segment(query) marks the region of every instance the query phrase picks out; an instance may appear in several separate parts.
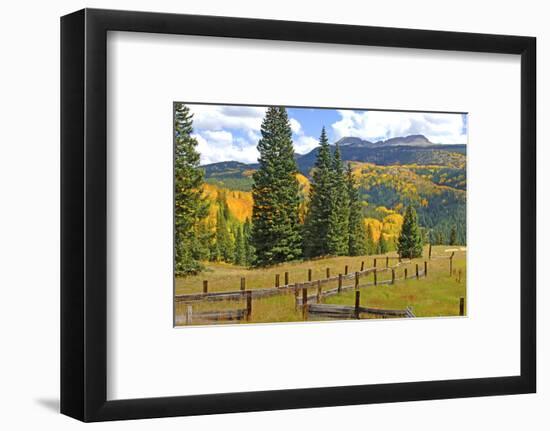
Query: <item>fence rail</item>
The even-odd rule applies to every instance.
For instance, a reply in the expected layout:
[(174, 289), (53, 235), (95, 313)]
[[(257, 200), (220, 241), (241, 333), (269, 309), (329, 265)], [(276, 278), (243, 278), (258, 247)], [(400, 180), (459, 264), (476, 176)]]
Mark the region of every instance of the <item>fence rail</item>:
[(313, 315), (322, 317), (342, 319), (342, 318), (359, 319), (365, 314), (379, 316), (383, 318), (392, 317), (414, 318), (415, 316), (410, 306), (403, 310), (383, 309), (360, 306), (360, 291), (356, 291), (355, 300), (355, 306), (336, 305), (326, 304), (306, 304), (303, 308), (304, 319), (307, 319), (309, 315)]
[[(251, 289), (246, 289), (246, 278), (240, 277), (240, 290), (215, 292), (209, 292), (208, 281), (204, 279), (202, 293), (196, 293), (175, 295), (174, 300), (178, 308), (187, 305), (186, 311), (176, 314), (176, 325), (189, 324), (194, 321), (202, 321), (237, 320), (250, 319), (252, 308), (252, 299), (256, 299), (283, 294), (294, 293), (296, 309), (301, 308), (306, 321), (309, 314), (337, 318), (359, 318), (363, 313), (383, 317), (405, 317), (410, 318), (415, 316), (409, 306), (404, 310), (389, 310), (364, 307), (359, 307), (359, 300), (360, 290), (367, 287), (381, 285), (392, 285), (398, 280), (417, 279), (428, 276), (428, 261), (424, 261), (423, 268), (417, 263), (412, 268), (405, 265), (412, 264), (412, 260), (391, 256), (373, 259), (373, 266), (365, 269), (365, 261), (361, 262), (361, 271), (349, 272), (349, 266), (345, 265), (344, 273), (336, 274), (331, 276), (330, 268), (326, 267), (326, 278), (312, 280), (312, 270), (308, 268), (307, 275), (308, 281), (289, 283), (289, 272), (284, 272), (284, 285), (280, 285), (281, 278), (279, 274), (275, 274), (275, 282), (273, 287), (267, 287)], [(193, 310), (193, 304), (201, 301), (241, 301), (246, 300), (247, 307), (227, 310), (197, 312)], [(321, 304), (322, 299), (354, 289), (356, 293), (356, 307), (326, 304)], [(449, 256), (432, 256), (430, 250), (429, 259), (448, 259), (450, 275), (452, 276), (454, 252)], [(391, 279), (379, 280), (378, 276), (383, 273), (391, 273)], [(396, 269), (402, 266), (406, 266), (401, 277), (396, 275)], [(372, 281), (360, 280), (370, 274), (374, 275)], [(464, 315), (464, 299), (460, 305), (460, 315)], [(326, 287), (331, 283), (336, 283), (337, 287)], [(390, 265), (390, 261), (398, 260), (394, 265)], [(352, 284), (343, 284), (352, 280)], [(461, 273), (457, 276), (460, 281)], [(382, 262), (381, 266), (376, 264)]]
[[(371, 267), (358, 271), (345, 274), (339, 274), (321, 279), (286, 284), (281, 286), (259, 288), (244, 290), (246, 284), (243, 277), (241, 280), (241, 290), (214, 292), (207, 292), (208, 284), (205, 280), (202, 293), (181, 294), (174, 297), (175, 302), (189, 302), (206, 300), (211, 301), (240, 300), (246, 292), (252, 292), (253, 298), (259, 298), (277, 295), (285, 292), (304, 288), (304, 287), (311, 288), (318, 286), (319, 282), (323, 286), (330, 283), (356, 279), (373, 273), (377, 274), (391, 271), (396, 269), (403, 265), (410, 264), (410, 260), (400, 259), (396, 257), (389, 257), (385, 260), (396, 259), (400, 261), (393, 266), (379, 267)], [(388, 284), (388, 281), (382, 281), (376, 284)], [(285, 272), (285, 281), (288, 281), (288, 276)], [(308, 279), (312, 273), (308, 270)], [(278, 281), (279, 277), (276, 277), (276, 285)], [(426, 269), (427, 261), (424, 266)]]

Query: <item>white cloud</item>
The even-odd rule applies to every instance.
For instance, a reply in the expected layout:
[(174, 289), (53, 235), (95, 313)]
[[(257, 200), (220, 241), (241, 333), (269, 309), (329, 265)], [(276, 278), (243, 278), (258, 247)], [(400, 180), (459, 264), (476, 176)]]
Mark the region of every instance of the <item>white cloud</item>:
[(293, 141), (295, 152), (299, 154), (306, 154), (319, 145), (319, 140), (310, 136), (302, 135), (298, 135)]
[(292, 132), (298, 134), (302, 132), (302, 127), (299, 121), (293, 118), (290, 118), (289, 121)]
[(193, 126), (195, 130), (202, 129), (212, 130), (239, 129), (247, 132), (251, 130), (256, 131), (260, 130), (261, 124), (267, 108), (257, 107), (233, 106), (203, 105), (189, 105), (190, 109), (193, 114)]
[(290, 127), (293, 133), (293, 143), (295, 152), (299, 154), (306, 154), (319, 145), (318, 139), (310, 136), (305, 135), (302, 127), (300, 122), (294, 118), (289, 118)]
[(447, 114), (425, 113), (381, 111), (371, 111), (359, 112), (348, 110), (339, 110), (340, 120), (332, 124), (336, 140), (348, 136), (358, 137), (372, 141), (390, 139), (388, 138), (418, 134), (424, 134), (431, 142), (445, 144), (465, 144), (467, 138), (463, 131), (462, 114)]
[(251, 145), (241, 138), (235, 137), (229, 131), (211, 131), (207, 130), (192, 135), (197, 139), (198, 144), (197, 149), (200, 154), (202, 165), (207, 164), (225, 161), (239, 161), (245, 163), (256, 163), (259, 155), (255, 145)]

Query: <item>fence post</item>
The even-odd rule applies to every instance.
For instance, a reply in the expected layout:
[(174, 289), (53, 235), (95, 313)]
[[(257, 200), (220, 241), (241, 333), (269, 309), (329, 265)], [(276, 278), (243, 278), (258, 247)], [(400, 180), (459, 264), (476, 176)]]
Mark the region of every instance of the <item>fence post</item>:
[(248, 291), (247, 293), (246, 291), (246, 315), (247, 320), (250, 320), (252, 311), (252, 291)]
[(346, 276), (348, 273), (348, 265), (345, 265), (345, 272), (344, 272)]
[(338, 293), (341, 293), (342, 289), (342, 283), (343, 277), (342, 279), (342, 274), (339, 274), (338, 279)]
[(298, 304), (299, 292), (300, 286), (297, 282), (294, 289), (295, 303), (295, 311), (297, 310)]
[(463, 269), (459, 269), (458, 272), (458, 278), (457, 282), (459, 283), (461, 282), (462, 270)]
[(389, 266), (389, 256), (386, 256), (386, 268), (390, 267)]
[(431, 261), (432, 253), (432, 245), (430, 242), (429, 247), (429, 258)]
[(453, 251), (449, 259), (449, 264), (450, 276), (452, 276), (453, 265), (453, 261), (454, 253)]
[(208, 291), (208, 282), (207, 280), (203, 280), (203, 293), (207, 293)]
[(360, 313), (359, 314), (360, 300), (360, 292), (358, 289), (355, 293), (355, 318), (358, 319), (359, 319)]
[(465, 314), (465, 301), (463, 297), (460, 298), (459, 309), (459, 314), (460, 316), (464, 316)]
[(364, 266), (365, 262), (363, 261), (361, 261), (361, 271), (364, 271)]
[(281, 275), (277, 274), (275, 276), (275, 286), (277, 289), (280, 285), (280, 276)]
[(407, 272), (408, 272), (406, 267), (404, 270), (404, 279), (407, 280)]
[(312, 269), (308, 269), (308, 281), (310, 281), (311, 283), (312, 279)]
[(377, 283), (377, 270), (375, 267), (374, 272), (374, 284), (376, 287)]
[(395, 269), (393, 268), (390, 270), (392, 271), (392, 275), (391, 284), (394, 284), (395, 282)]
[(428, 273), (428, 266), (427, 261), (424, 261), (424, 277), (427, 277)]
[(303, 308), (302, 312), (303, 316), (303, 320), (307, 320), (307, 287), (303, 287), (302, 290), (302, 304)]
[(377, 266), (377, 258), (374, 258), (374, 262), (373, 267), (376, 268)]
[(318, 280), (317, 285), (317, 303), (320, 304), (322, 295), (322, 287), (321, 282), (322, 281)]
[(358, 289), (359, 287), (359, 272), (355, 272), (355, 289)]
[(288, 286), (289, 284), (289, 274), (286, 270), (284, 274), (285, 280), (285, 286)]
[(326, 277), (327, 279), (330, 278), (330, 269), (328, 266), (326, 269)]
[(243, 293), (246, 289), (246, 282), (245, 277), (241, 277), (240, 282), (240, 289)]
[(416, 267), (416, 278), (419, 279), (419, 266), (417, 262)]

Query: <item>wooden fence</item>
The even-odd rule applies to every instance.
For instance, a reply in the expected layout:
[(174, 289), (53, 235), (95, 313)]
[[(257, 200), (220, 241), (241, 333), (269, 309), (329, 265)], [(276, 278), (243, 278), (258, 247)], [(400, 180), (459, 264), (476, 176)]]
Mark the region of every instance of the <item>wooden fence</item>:
[[(246, 307), (244, 308), (226, 310), (197, 312), (193, 311), (193, 303), (187, 303), (186, 308), (184, 313), (176, 313), (176, 325), (189, 325), (194, 322), (213, 321), (218, 321), (249, 320), (252, 314), (252, 298), (251, 291), (247, 291), (244, 296), (246, 303)], [(176, 303), (176, 308), (179, 306)]]
[(413, 318), (415, 317), (410, 306), (403, 310), (382, 309), (360, 306), (360, 291), (356, 291), (354, 306), (322, 304), (306, 304), (303, 307), (303, 312), (304, 320), (307, 320), (310, 315), (321, 317), (340, 319), (360, 319), (364, 317), (364, 315), (373, 315), (382, 318), (394, 317)]
[[(417, 263), (414, 272), (408, 273), (407, 269), (405, 269), (401, 278), (396, 275), (395, 267), (389, 268), (371, 269), (362, 273), (358, 272), (353, 276), (354, 284), (343, 285), (344, 277), (338, 278), (338, 286), (330, 289), (323, 289), (322, 283), (317, 282), (317, 285), (303, 285), (299, 286), (295, 289), (296, 307), (303, 306), (303, 299), (305, 294), (307, 303), (320, 303), (323, 298), (337, 295), (343, 292), (355, 289), (360, 289), (372, 286), (383, 285), (392, 285), (398, 280), (417, 279), (428, 276), (428, 264), (425, 260), (422, 271)], [(373, 273), (373, 281), (360, 283), (360, 278), (370, 273)], [(386, 280), (378, 280), (378, 274), (386, 272), (391, 272), (391, 278)]]
[[(351, 313), (350, 307), (321, 304), (322, 299), (354, 289), (359, 293), (359, 289), (371, 286), (394, 284), (398, 280), (417, 279), (428, 276), (428, 261), (423, 261), (423, 269), (417, 262), (413, 268), (405, 267), (400, 278), (396, 270), (402, 266), (411, 264), (411, 260), (392, 256), (387, 256), (382, 258), (373, 258), (373, 267), (365, 268), (365, 261), (361, 262), (360, 271), (349, 272), (349, 265), (345, 265), (344, 272), (331, 276), (330, 268), (326, 268), (326, 278), (316, 280), (312, 280), (312, 269), (307, 269), (307, 281), (289, 283), (289, 272), (284, 272), (284, 284), (281, 285), (281, 279), (280, 274), (275, 274), (274, 286), (246, 290), (246, 280), (243, 276), (240, 280), (240, 290), (231, 291), (213, 292), (209, 291), (208, 281), (204, 279), (202, 293), (182, 294), (174, 297), (176, 307), (181, 309), (186, 304), (185, 312), (176, 313), (176, 325), (187, 324), (200, 321), (237, 320), (250, 319), (252, 307), (252, 300), (287, 293), (294, 293), (296, 310), (301, 306), (306, 316), (309, 312), (316, 314), (337, 315), (344, 318)], [(199, 301), (241, 301), (246, 300), (247, 307), (228, 310), (194, 312), (192, 304)], [(359, 307), (359, 314), (379, 315), (383, 317), (393, 316), (414, 317), (411, 310), (381, 310), (363, 307)], [(453, 274), (452, 264), (454, 252), (449, 256), (431, 256), (431, 249), (428, 259), (435, 259), (442, 258), (449, 259), (450, 275)], [(391, 278), (382, 280), (377, 277), (382, 273), (391, 273)], [(360, 282), (364, 278), (372, 273), (372, 281)], [(326, 287), (331, 283), (337, 283), (336, 287)], [(397, 261), (394, 265), (390, 265), (390, 261)], [(460, 312), (464, 313), (462, 304)], [(351, 307), (357, 313), (356, 307)], [(345, 283), (350, 281), (354, 283)]]
[[(198, 293), (175, 295), (175, 302), (189, 302), (206, 300), (211, 301), (241, 300), (246, 292), (252, 292), (253, 298), (258, 298), (267, 297), (280, 294), (290, 290), (291, 291), (305, 287), (316, 287), (319, 283), (323, 286), (335, 282), (342, 283), (347, 280), (352, 280), (358, 277), (363, 277), (373, 273), (376, 281), (377, 275), (384, 272), (392, 272), (392, 283), (395, 279), (395, 270), (403, 265), (409, 264), (411, 260), (402, 260), (396, 257), (388, 257), (379, 260), (386, 261), (386, 266), (380, 268), (376, 267), (377, 261), (375, 257), (374, 262), (375, 266), (364, 269), (364, 261), (361, 266), (362, 270), (349, 273), (347, 264), (344, 273), (330, 276), (330, 268), (326, 268), (326, 273), (328, 277), (316, 280), (312, 280), (312, 272), (310, 268), (308, 271), (308, 281), (292, 283), (289, 283), (289, 275), (286, 271), (284, 275), (285, 285), (279, 285), (280, 278), (278, 273), (275, 277), (274, 287), (268, 287), (246, 290), (246, 279), (243, 277), (240, 282), (240, 290), (216, 292), (208, 292), (208, 281), (203, 281), (203, 293)], [(424, 270), (418, 273), (422, 275), (427, 273), (427, 263), (425, 260), (424, 265)], [(389, 260), (399, 260), (394, 266), (389, 266)], [(388, 281), (381, 281), (374, 284), (388, 284)], [(405, 274), (405, 278), (415, 278), (415, 276), (408, 277)]]

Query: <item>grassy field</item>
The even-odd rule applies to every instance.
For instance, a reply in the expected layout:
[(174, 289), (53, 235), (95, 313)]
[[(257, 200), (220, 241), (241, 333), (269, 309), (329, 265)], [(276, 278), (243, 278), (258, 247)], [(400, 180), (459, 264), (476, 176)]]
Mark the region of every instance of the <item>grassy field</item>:
[[(432, 248), (432, 256), (449, 256), (452, 250), (456, 253), (453, 262), (453, 276), (449, 272), (449, 259), (434, 259), (428, 261), (428, 276), (424, 278), (403, 280), (404, 268), (408, 269), (409, 276), (414, 274), (416, 262), (422, 270), (425, 259), (428, 260), (428, 249), (425, 247), (424, 256), (396, 269), (396, 282), (392, 285), (369, 286), (361, 289), (361, 306), (390, 309), (403, 309), (409, 306), (417, 317), (442, 316), (458, 316), (460, 296), (466, 298), (466, 249), (459, 246), (437, 246)], [(331, 277), (344, 272), (347, 264), (349, 272), (359, 271), (363, 260), (366, 269), (373, 267), (375, 257), (379, 268), (385, 267), (386, 263), (385, 255), (359, 257), (337, 257), (289, 263), (265, 269), (252, 269), (221, 263), (206, 262), (206, 270), (196, 276), (176, 279), (176, 295), (202, 292), (203, 280), (208, 280), (208, 292), (239, 291), (241, 277), (246, 277), (246, 290), (275, 286), (275, 275), (280, 275), (280, 285), (284, 284), (284, 273), (289, 272), (289, 283), (304, 282), (308, 280), (308, 269), (312, 270), (312, 280), (326, 279), (326, 269), (329, 268)], [(286, 294), (253, 300), (252, 316), (249, 322), (255, 323), (303, 321), (301, 309), (295, 309), (295, 297), (291, 291)], [(244, 301), (193, 302), (193, 312), (236, 309), (245, 307)], [(335, 296), (324, 298), (322, 302), (328, 304), (354, 305), (355, 291), (348, 291)], [(187, 304), (176, 304), (176, 314), (185, 313)], [(378, 282), (391, 278), (391, 273), (379, 273)], [(372, 281), (372, 276), (361, 277), (361, 284)], [(224, 323), (222, 322), (194, 322), (195, 324)], [(337, 287), (335, 282), (325, 287)], [(390, 260), (390, 265), (395, 264), (396, 260)], [(397, 256), (394, 252), (388, 256)]]

